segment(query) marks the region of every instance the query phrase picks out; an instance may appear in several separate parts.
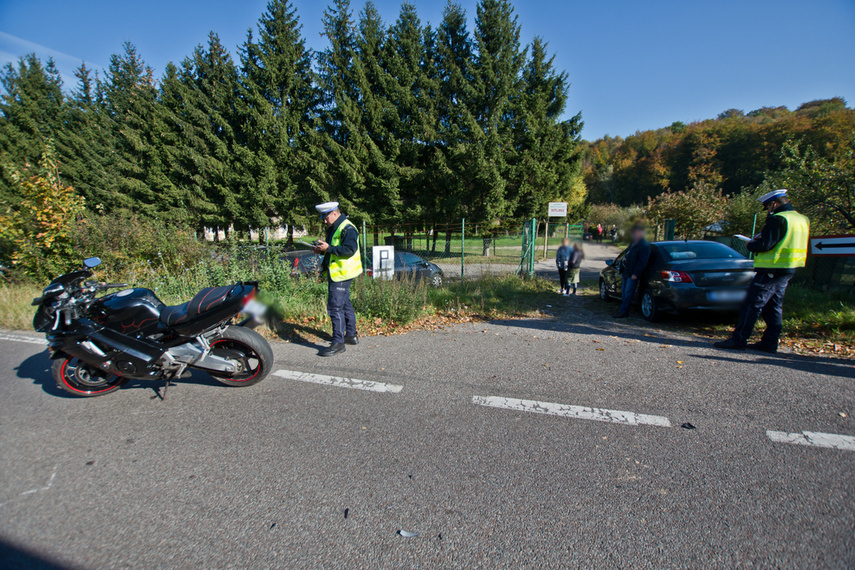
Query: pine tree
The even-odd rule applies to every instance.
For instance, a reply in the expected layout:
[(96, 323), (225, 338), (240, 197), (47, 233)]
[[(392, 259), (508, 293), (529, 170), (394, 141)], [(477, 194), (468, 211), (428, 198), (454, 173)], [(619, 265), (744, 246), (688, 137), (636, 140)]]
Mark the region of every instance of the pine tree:
[(186, 222), (200, 232), (205, 228), (227, 228), (240, 217), (240, 188), (233, 166), (233, 152), (237, 144), (236, 123), (236, 107), (238, 92), (236, 65), (216, 34), (210, 32), (207, 47), (197, 46), (191, 56), (184, 60), (180, 69), (170, 64), (162, 81), (159, 102), (167, 111), (168, 131), (172, 134), (165, 140), (164, 152), (168, 154), (169, 174), (178, 191), (172, 198), (172, 207), (182, 212)]
[(398, 156), (394, 157), (399, 177), (401, 208), (396, 217), (414, 221), (422, 219), (427, 200), (424, 191), (425, 171), (426, 163), (435, 142), (435, 118), (432, 83), (426, 68), (429, 63), (424, 31), (413, 3), (406, 2), (402, 4), (398, 19), (390, 29), (382, 53), (382, 64), (386, 72), (387, 98), (392, 101), (397, 112), (388, 114), (387, 122), (390, 133), (399, 145)]
[(518, 217), (546, 216), (547, 203), (551, 200), (567, 201), (570, 207), (579, 207), (585, 200), (586, 192), (581, 181), (578, 148), (581, 118), (578, 114), (565, 122), (559, 120), (566, 107), (569, 86), (566, 72), (557, 73), (554, 67), (554, 58), (547, 55), (546, 44), (537, 36), (531, 46), (531, 54), (522, 72), (522, 91), (512, 100), (516, 110), (514, 116), (515, 148), (518, 159), (511, 169), (508, 192), (509, 208)]
[[(325, 153), (325, 171), (327, 176), (318, 199), (334, 199), (340, 202), (349, 215), (369, 220), (373, 210), (368, 199), (366, 170), (371, 150), (364, 140), (362, 134), (362, 110), (360, 106), (359, 77), (355, 71), (359, 65), (356, 49), (355, 29), (349, 0), (334, 0), (333, 4), (325, 10), (323, 22), (325, 35), (329, 42), (329, 47), (319, 55), (318, 65), (319, 69), (318, 81), (323, 94), (320, 132)], [(375, 162), (382, 162), (384, 157), (380, 155), (375, 157)]]
[(86, 199), (87, 207), (94, 211), (100, 211), (104, 205), (114, 202), (114, 194), (118, 191), (115, 174), (115, 141), (116, 127), (106, 111), (100, 92), (101, 86), (100, 81), (84, 63), (75, 72), (78, 82), (77, 89), (70, 94), (63, 113), (64, 128), (57, 135), (57, 155), (63, 177)]
[(139, 56), (134, 45), (127, 41), (123, 55), (115, 54), (111, 57), (104, 88), (106, 110), (115, 123), (117, 193), (110, 197), (112, 201), (104, 204), (105, 211), (116, 211), (121, 210), (137, 212), (154, 218), (175, 191), (167, 173), (167, 168), (163, 161), (164, 157), (162, 135), (166, 130), (165, 110), (157, 104), (157, 90), (154, 84), (153, 71)]
[(313, 82), (312, 57), (305, 45), (296, 11), (289, 0), (271, 0), (258, 23), (258, 41), (250, 34), (242, 49), (241, 56), (242, 69), (241, 90), (244, 105), (246, 148), (238, 154), (240, 174), (244, 183), (241, 202), (244, 227), (266, 227), (274, 216), (287, 222), (305, 221), (310, 203), (316, 198), (305, 193), (305, 181), (311, 168), (306, 133), (311, 130), (319, 95)]
[[(19, 58), (17, 65), (7, 64), (0, 73), (0, 85), (4, 91), (0, 99), (0, 152), (8, 166), (16, 165), (37, 164), (49, 141), (53, 139), (61, 128), (61, 118), (64, 101), (61, 76), (50, 58), (44, 66), (34, 53)], [(0, 180), (0, 193), (8, 195), (15, 186), (9, 177), (8, 168), (3, 168)]]
[(437, 150), (429, 167), (430, 173), (428, 177), (434, 201), (434, 223), (462, 216), (462, 204), (467, 189), (473, 186), (469, 169), (470, 146), (482, 135), (473, 113), (476, 92), (473, 83), (473, 45), (466, 23), (466, 13), (460, 5), (449, 2), (444, 11), (442, 21), (438, 29), (435, 50), (435, 71), (439, 86), (439, 95), (437, 99)]
[(513, 99), (520, 89), (520, 72), (524, 59), (520, 44), (520, 29), (509, 0), (481, 0), (477, 6), (476, 27), (474, 36), (477, 48), (476, 65), (473, 75), (476, 91), (473, 112), (479, 126), (479, 135), (470, 146), (469, 167), (473, 174), (466, 189), (466, 215), (476, 221), (490, 222), (511, 213), (507, 199), (506, 183), (510, 173), (510, 166), (517, 158), (514, 152), (511, 126), (515, 111)]

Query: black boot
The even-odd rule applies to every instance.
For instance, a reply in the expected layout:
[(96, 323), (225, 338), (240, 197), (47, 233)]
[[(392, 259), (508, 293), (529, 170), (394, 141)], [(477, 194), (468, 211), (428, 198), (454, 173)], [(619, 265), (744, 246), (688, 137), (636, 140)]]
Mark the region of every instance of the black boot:
[(747, 348), (751, 350), (763, 352), (771, 354), (777, 354), (777, 347), (772, 345), (762, 343), (762, 342), (748, 344)]
[(733, 350), (745, 350), (747, 346), (744, 342), (741, 343), (730, 337), (729, 339), (722, 341), (715, 342), (714, 345), (717, 348)]
[(344, 343), (350, 345), (358, 345), (359, 341), (358, 339), (358, 335), (352, 335), (354, 336), (346, 335), (344, 338)]
[(346, 351), (346, 346), (342, 343), (332, 343), (329, 347), (320, 351), (319, 355), (323, 357), (327, 357), (336, 355), (342, 353)]

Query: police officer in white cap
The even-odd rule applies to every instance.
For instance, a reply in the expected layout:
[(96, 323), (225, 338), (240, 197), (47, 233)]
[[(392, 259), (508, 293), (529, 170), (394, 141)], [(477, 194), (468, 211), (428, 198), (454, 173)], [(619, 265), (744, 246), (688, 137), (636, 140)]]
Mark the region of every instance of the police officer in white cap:
[[(759, 198), (769, 214), (761, 232), (745, 245), (749, 251), (755, 253), (754, 265), (755, 275), (739, 314), (739, 321), (730, 339), (714, 343), (716, 347), (735, 350), (753, 349), (769, 353), (777, 353), (779, 337), (782, 331), (782, 312), (785, 290), (796, 269), (805, 266), (809, 236), (809, 221), (807, 217), (798, 213), (788, 201), (786, 188), (767, 193)], [(761, 315), (767, 327), (758, 343), (748, 344), (757, 320)]]
[(323, 223), (327, 226), (326, 241), (319, 240), (313, 250), (316, 254), (324, 254), (323, 269), (328, 275), (328, 300), (327, 309), (332, 321), (333, 334), (331, 346), (319, 352), (320, 356), (333, 356), (345, 351), (345, 344), (358, 345), (355, 313), (350, 300), (350, 288), (353, 279), (362, 273), (363, 269), (359, 246), (359, 235), (356, 226), (340, 212), (338, 202), (328, 202), (315, 206)]

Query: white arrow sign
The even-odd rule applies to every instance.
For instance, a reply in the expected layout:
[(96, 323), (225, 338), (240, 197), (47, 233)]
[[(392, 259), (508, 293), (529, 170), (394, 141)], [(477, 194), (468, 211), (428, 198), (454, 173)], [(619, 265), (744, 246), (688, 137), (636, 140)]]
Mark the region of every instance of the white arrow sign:
[(855, 236), (822, 236), (810, 239), (811, 253), (817, 256), (855, 256)]

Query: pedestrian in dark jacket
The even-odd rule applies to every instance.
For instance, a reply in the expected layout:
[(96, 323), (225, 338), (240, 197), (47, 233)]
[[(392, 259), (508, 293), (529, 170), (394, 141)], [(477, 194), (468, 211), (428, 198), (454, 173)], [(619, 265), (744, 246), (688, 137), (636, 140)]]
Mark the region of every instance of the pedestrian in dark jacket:
[(578, 285), (580, 281), (580, 276), (582, 260), (584, 259), (584, 251), (579, 243), (574, 243), (570, 257), (567, 281), (570, 288), (572, 288), (572, 294), (576, 295)]
[(628, 317), (630, 305), (640, 282), (644, 275), (649, 261), (651, 250), (650, 245), (644, 237), (645, 229), (642, 224), (635, 224), (630, 231), (631, 244), (627, 249), (621, 263), (622, 287), (622, 303), (614, 318), (624, 318)]
[(567, 279), (567, 275), (573, 250), (570, 246), (570, 240), (566, 238), (562, 240), (562, 244), (559, 248), (556, 254), (556, 265), (559, 275), (560, 286), (559, 293), (566, 296), (569, 292), (569, 289)]

